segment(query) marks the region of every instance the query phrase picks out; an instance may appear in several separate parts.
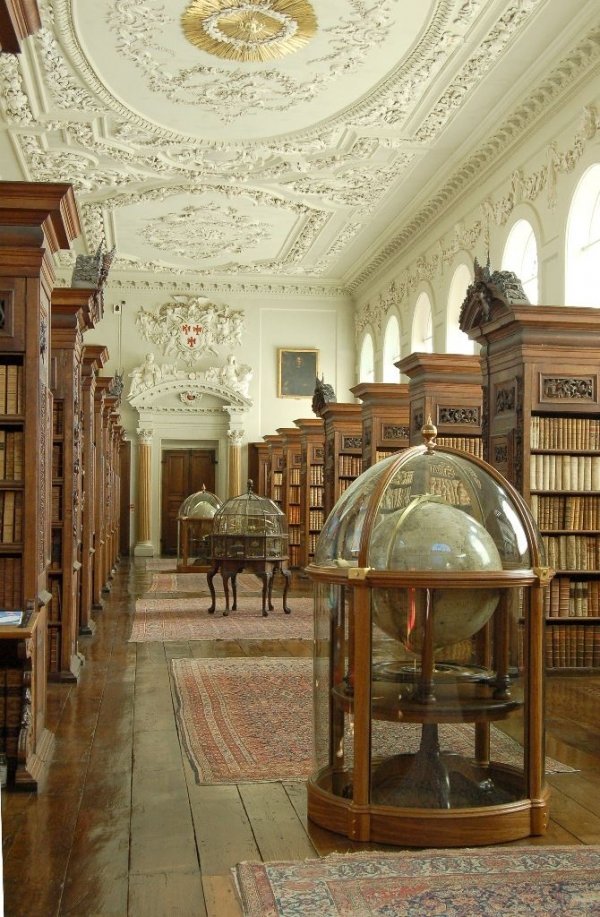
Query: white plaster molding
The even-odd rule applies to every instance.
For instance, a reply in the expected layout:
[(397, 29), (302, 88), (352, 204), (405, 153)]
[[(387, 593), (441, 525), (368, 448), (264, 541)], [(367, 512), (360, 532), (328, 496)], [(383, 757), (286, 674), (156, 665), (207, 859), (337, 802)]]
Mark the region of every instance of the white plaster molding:
[[(142, 307), (137, 314), (136, 323), (145, 339), (161, 347), (164, 354), (174, 356), (181, 359), (190, 366), (206, 353), (217, 354), (216, 346), (241, 347), (244, 324), (244, 312), (210, 302), (207, 298), (198, 296), (178, 295), (161, 306), (153, 313)], [(227, 378), (218, 377), (217, 381), (223, 381), (238, 388), (242, 381), (241, 375), (231, 372)], [(166, 378), (175, 371), (166, 363), (159, 374)], [(158, 367), (153, 365), (148, 381), (154, 382)], [(139, 376), (138, 385), (145, 371), (143, 366), (134, 371)], [(250, 381), (246, 374), (244, 384)]]
[[(161, 409), (161, 413), (168, 413), (173, 415), (197, 412), (197, 404), (204, 394), (216, 397), (227, 405), (231, 405), (238, 409), (249, 410), (252, 405), (251, 400), (229, 386), (211, 382), (205, 379), (203, 373), (186, 373), (181, 370), (181, 377), (175, 377), (139, 388), (134, 388), (126, 398), (130, 405), (139, 411), (148, 410), (158, 410), (155, 406), (157, 399), (173, 393), (177, 398), (173, 407), (165, 406)], [(185, 403), (178, 397), (183, 393), (186, 397)], [(190, 400), (189, 394), (197, 396)]]
[(140, 445), (151, 446), (153, 441), (154, 434), (152, 429), (145, 428), (143, 429), (138, 429), (137, 432), (138, 444)]
[(231, 429), (226, 433), (232, 447), (239, 448), (243, 440), (245, 433), (244, 429)]

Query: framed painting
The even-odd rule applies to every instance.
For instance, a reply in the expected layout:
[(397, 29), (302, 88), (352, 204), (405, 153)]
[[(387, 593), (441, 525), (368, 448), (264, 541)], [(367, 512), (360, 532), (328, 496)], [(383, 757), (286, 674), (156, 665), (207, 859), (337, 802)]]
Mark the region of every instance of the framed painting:
[(299, 398), (312, 397), (318, 375), (318, 359), (319, 351), (311, 349), (285, 349), (281, 348), (278, 352), (278, 398)]

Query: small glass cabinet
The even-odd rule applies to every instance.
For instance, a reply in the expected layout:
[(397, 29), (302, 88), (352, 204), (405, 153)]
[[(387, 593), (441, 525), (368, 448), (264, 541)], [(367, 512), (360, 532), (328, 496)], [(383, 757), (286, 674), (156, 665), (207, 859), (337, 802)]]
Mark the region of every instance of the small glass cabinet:
[(425, 443), (381, 461), (357, 478), (335, 505), (318, 539), (314, 562), (307, 569), (315, 587), (314, 709), (316, 768), (308, 783), (308, 813), (313, 822), (357, 840), (413, 846), (463, 846), (497, 843), (544, 833), (548, 819), (548, 793), (544, 777), (543, 643), (543, 595), (553, 573), (546, 566), (539, 532), (523, 499), (499, 473), (474, 455), (435, 445), (435, 426), (423, 427)]
[(202, 490), (192, 494), (185, 499), (181, 505), (178, 514), (178, 547), (177, 568), (178, 572), (205, 572), (209, 570), (211, 565), (210, 552), (210, 536), (212, 532), (215, 513), (222, 505), (221, 500), (214, 494), (206, 490), (203, 485)]

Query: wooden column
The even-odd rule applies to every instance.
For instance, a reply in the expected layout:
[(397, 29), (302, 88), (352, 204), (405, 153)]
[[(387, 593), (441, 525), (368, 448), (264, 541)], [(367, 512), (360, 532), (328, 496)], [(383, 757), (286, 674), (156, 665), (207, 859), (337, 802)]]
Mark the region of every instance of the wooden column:
[(137, 541), (134, 551), (134, 555), (145, 556), (153, 556), (153, 546), (151, 540), (151, 469), (152, 447), (152, 432), (140, 430), (138, 434), (138, 463), (137, 486)]
[(230, 498), (238, 495), (242, 493), (241, 470), (241, 444), (243, 436), (243, 431), (239, 430), (230, 430), (227, 435), (229, 439), (228, 462), (228, 497)]

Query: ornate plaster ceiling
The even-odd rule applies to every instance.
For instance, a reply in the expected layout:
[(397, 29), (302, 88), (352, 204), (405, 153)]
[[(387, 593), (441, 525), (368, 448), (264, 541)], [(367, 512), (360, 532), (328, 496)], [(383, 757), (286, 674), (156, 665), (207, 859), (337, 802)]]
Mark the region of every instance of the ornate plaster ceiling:
[[(23, 55), (0, 54), (0, 103), (5, 131), (0, 138), (0, 177), (74, 183), (84, 226), (83, 248), (92, 251), (102, 242), (119, 252), (112, 271), (217, 280), (306, 281), (350, 287), (456, 167), (531, 90), (598, 20), (597, 0), (404, 0), (55, 0), (41, 0), (42, 30), (26, 42)], [(190, 41), (190, 16), (196, 37)]]

